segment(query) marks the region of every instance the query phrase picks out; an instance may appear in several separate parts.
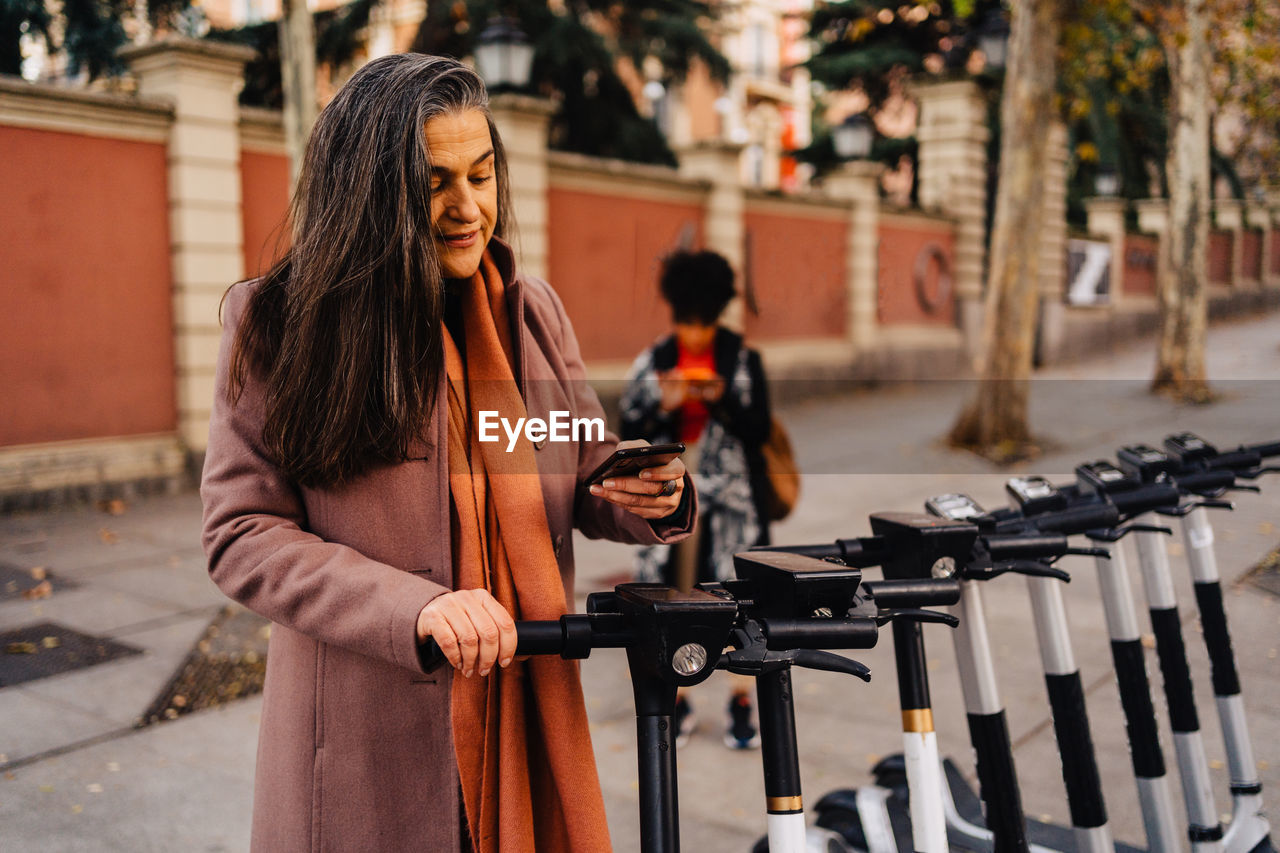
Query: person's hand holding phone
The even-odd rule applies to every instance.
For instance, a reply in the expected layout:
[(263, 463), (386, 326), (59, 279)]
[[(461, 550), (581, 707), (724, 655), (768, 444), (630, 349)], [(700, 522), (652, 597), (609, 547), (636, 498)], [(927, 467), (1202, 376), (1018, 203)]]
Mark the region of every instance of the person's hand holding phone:
[(681, 407), (687, 399), (690, 387), (681, 370), (674, 368), (658, 374), (660, 398), (659, 405), (662, 411), (669, 413)]
[[(682, 501), (686, 468), (678, 456), (665, 464), (641, 469), (635, 474), (607, 476), (601, 483), (590, 485), (589, 490), (591, 494), (618, 505), (646, 520), (655, 520), (668, 517), (678, 509)], [(642, 440), (622, 441), (617, 445), (618, 449), (650, 445), (647, 441)]]

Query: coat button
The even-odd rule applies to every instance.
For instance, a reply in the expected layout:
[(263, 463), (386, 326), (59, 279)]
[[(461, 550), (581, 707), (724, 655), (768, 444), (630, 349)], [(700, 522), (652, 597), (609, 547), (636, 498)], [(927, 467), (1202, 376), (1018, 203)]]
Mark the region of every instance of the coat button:
[(554, 540), (553, 545), (554, 555), (559, 559), (564, 543), (564, 535), (557, 535)]
[(533, 444), (535, 450), (541, 450), (546, 445), (548, 437), (544, 436), (537, 440)]

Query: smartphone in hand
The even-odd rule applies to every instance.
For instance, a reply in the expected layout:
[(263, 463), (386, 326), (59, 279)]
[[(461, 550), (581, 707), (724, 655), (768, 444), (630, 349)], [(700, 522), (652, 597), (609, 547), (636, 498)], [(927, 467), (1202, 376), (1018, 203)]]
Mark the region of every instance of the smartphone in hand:
[(636, 446), (616, 449), (585, 481), (586, 486), (597, 485), (607, 478), (633, 475), (643, 468), (664, 466), (679, 456), (686, 450), (685, 444), (677, 442), (668, 444)]

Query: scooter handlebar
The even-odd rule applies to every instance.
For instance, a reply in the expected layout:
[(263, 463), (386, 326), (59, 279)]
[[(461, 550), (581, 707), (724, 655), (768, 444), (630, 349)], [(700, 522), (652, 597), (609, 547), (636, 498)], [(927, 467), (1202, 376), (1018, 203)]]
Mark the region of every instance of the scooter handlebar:
[(776, 651), (787, 651), (799, 649), (863, 649), (875, 647), (878, 637), (878, 628), (874, 620), (866, 618), (848, 618), (844, 619), (760, 619), (759, 623), (767, 641), (767, 648)]
[(1139, 488), (1110, 495), (1109, 499), (1125, 517), (1133, 517), (1163, 507), (1175, 506), (1180, 502), (1181, 494), (1178, 486), (1171, 483), (1152, 483)]
[[(628, 632), (603, 631), (599, 633), (592, 628), (590, 615), (585, 614), (567, 614), (558, 620), (516, 622), (517, 641), (516, 654), (520, 656), (539, 655), (558, 655), (568, 658), (585, 658), (592, 648), (615, 648), (625, 646), (630, 636)], [(419, 654), (424, 670), (431, 672), (447, 662), (446, 657), (433, 638), (429, 637), (419, 644)]]
[(1263, 458), (1275, 456), (1280, 456), (1280, 441), (1275, 441), (1243, 446), (1241, 450), (1245, 452), (1257, 454)]
[(1233, 487), (1237, 478), (1233, 470), (1210, 470), (1174, 476), (1174, 481), (1178, 489), (1187, 492), (1199, 494), (1206, 493), (1217, 493), (1224, 489)]

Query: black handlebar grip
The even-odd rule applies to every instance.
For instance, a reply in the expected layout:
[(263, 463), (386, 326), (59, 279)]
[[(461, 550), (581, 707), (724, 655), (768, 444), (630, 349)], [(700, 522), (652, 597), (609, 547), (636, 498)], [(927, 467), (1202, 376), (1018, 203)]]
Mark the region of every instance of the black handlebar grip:
[(1216, 455), (1204, 461), (1206, 466), (1209, 470), (1245, 470), (1258, 467), (1262, 462), (1262, 455), (1248, 450), (1240, 450)]
[(871, 596), (877, 607), (890, 609), (911, 608), (921, 608), (933, 606), (944, 606), (958, 603), (960, 596), (959, 580), (952, 578), (936, 579), (901, 579), (866, 581), (861, 585)]
[[(857, 538), (839, 539), (830, 543), (807, 545), (761, 546), (751, 548), (752, 551), (772, 551), (789, 553), (821, 560), (835, 559), (843, 562), (850, 567), (867, 568), (879, 565), (883, 557), (882, 550), (874, 547), (879, 541), (876, 537), (871, 537), (867, 540)], [(864, 542), (870, 541), (873, 547), (868, 548)]]
[(565, 643), (564, 628), (562, 620), (549, 620), (545, 621), (525, 621), (516, 624), (517, 636), (516, 655), (558, 655), (563, 651)]
[(1162, 507), (1175, 506), (1180, 502), (1180, 492), (1176, 485), (1169, 483), (1155, 483), (1136, 489), (1113, 494), (1108, 497), (1121, 513), (1127, 516), (1136, 515)]
[(1031, 521), (1037, 529), (1047, 532), (1057, 532), (1068, 536), (1096, 529), (1113, 527), (1120, 522), (1120, 513), (1114, 504), (1102, 502), (1075, 506), (1034, 517)]
[(861, 618), (847, 619), (813, 619), (793, 620), (771, 619), (761, 620), (761, 628), (766, 637), (768, 650), (787, 651), (798, 649), (867, 649), (875, 646), (878, 638), (878, 628), (873, 619)]
[(1061, 556), (1066, 553), (1069, 546), (1066, 534), (1033, 532), (1024, 534), (985, 535), (982, 539), (992, 560), (997, 562), (1009, 560), (1032, 559)]
[[(564, 632), (561, 620), (516, 622), (517, 640), (516, 655), (560, 654), (565, 645)], [(419, 644), (419, 657), (425, 671), (430, 672), (447, 663), (447, 659), (433, 638), (429, 637)]]
[(1180, 490), (1193, 493), (1214, 492), (1231, 487), (1235, 484), (1236, 474), (1230, 470), (1211, 470), (1177, 475), (1174, 481)]
[(835, 559), (844, 560), (845, 553), (839, 542), (809, 545), (761, 546), (751, 548), (752, 551), (766, 551), (783, 552), (820, 560)]
[(1262, 457), (1280, 456), (1280, 441), (1243, 446), (1241, 449), (1246, 452), (1255, 453)]

